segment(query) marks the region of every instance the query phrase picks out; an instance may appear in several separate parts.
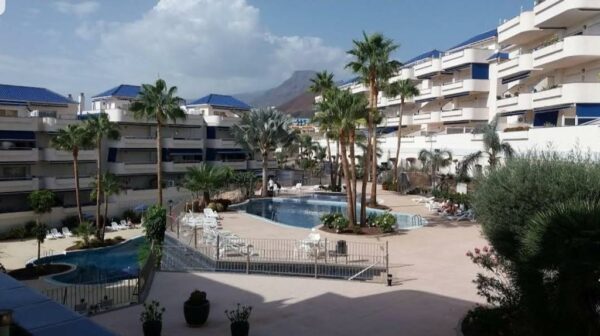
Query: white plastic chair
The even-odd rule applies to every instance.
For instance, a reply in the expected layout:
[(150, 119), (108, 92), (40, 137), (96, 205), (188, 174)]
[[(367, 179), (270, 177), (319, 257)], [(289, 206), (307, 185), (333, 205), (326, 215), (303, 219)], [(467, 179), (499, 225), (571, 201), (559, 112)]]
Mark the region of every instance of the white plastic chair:
[(62, 234), (66, 237), (72, 237), (73, 235), (69, 229), (68, 227), (62, 227), (61, 232), (62, 230)]
[(58, 232), (59, 231), (55, 228), (52, 228), (51, 230), (51, 234), (55, 236), (57, 238), (63, 238), (65, 237), (62, 233)]
[(53, 240), (57, 238), (49, 231), (47, 231), (46, 238), (46, 239), (51, 240)]

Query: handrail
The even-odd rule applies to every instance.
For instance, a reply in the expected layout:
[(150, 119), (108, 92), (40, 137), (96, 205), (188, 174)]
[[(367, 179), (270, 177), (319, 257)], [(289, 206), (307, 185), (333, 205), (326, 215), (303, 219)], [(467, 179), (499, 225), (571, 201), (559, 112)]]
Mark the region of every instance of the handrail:
[(346, 280), (350, 281), (359, 276), (362, 274), (375, 266), (380, 263), (379, 261), (375, 262), (375, 263), (368, 266), (359, 272), (355, 274)]

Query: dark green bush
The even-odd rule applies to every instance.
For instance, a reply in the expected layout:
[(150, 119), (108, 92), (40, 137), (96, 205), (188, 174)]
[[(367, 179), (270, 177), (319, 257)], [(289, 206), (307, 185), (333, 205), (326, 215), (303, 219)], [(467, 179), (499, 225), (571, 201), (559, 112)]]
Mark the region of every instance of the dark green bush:
[(34, 237), (35, 235), (35, 231), (37, 223), (33, 220), (26, 222), (25, 226), (24, 227), (26, 232), (26, 236), (29, 237)]
[(329, 229), (334, 229), (334, 223), (338, 218), (342, 218), (344, 217), (342, 213), (326, 213), (321, 216), (320, 219), (324, 226)]
[(130, 209), (123, 211), (122, 218), (123, 220), (127, 220), (127, 218), (132, 219), (130, 220), (134, 223), (140, 223), (141, 221), (141, 214), (134, 211)]
[(154, 205), (148, 209), (144, 217), (144, 222), (143, 224), (147, 241), (157, 247), (161, 246), (164, 240), (165, 233), (166, 229), (166, 209), (160, 206)]
[(388, 212), (387, 212), (375, 216), (373, 220), (373, 225), (381, 229), (381, 231), (386, 233), (389, 232), (393, 232), (396, 224), (397, 222), (397, 218), (392, 214)]
[(342, 215), (337, 217), (336, 217), (333, 222), (333, 227), (337, 232), (341, 232), (348, 228), (349, 224), (349, 220), (345, 217)]
[(78, 216), (74, 215), (75, 216), (69, 216), (62, 220), (62, 225), (69, 228), (71, 230), (75, 229), (79, 224), (79, 220)]
[(222, 210), (216, 210), (219, 211), (227, 211), (229, 206), (232, 204), (232, 201), (228, 199), (213, 199), (212, 198), (211, 203), (216, 203), (221, 205), (222, 206)]

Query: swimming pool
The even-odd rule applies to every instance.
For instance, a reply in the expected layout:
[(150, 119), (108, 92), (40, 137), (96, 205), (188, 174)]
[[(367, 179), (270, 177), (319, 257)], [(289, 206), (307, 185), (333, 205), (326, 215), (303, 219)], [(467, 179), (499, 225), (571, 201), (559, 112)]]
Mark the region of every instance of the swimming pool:
[(62, 263), (71, 265), (75, 267), (73, 270), (50, 277), (51, 280), (68, 284), (93, 284), (111, 282), (137, 277), (139, 272), (138, 255), (139, 249), (144, 242), (144, 237), (138, 237), (114, 246), (89, 250), (68, 252), (62, 255), (56, 255), (42, 258), (35, 263)]
[[(284, 198), (276, 198), (254, 199), (248, 201), (248, 202), (233, 206), (231, 208), (243, 211), (254, 216), (258, 216), (277, 223), (304, 228), (312, 228), (321, 224), (320, 216), (326, 213), (346, 213), (346, 209), (345, 196), (335, 195), (330, 196), (321, 194), (314, 196), (307, 196)], [(421, 227), (425, 224), (424, 219), (416, 215), (391, 212), (397, 217), (397, 229), (409, 229)], [(386, 211), (368, 208), (367, 214), (373, 213), (380, 214)]]

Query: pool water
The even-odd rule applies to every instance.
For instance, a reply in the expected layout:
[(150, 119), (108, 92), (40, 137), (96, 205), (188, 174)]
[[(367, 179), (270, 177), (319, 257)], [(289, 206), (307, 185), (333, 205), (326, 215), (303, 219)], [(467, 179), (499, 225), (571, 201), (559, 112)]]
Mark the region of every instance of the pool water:
[(52, 276), (51, 279), (58, 282), (69, 284), (93, 284), (111, 282), (137, 277), (139, 272), (138, 253), (139, 249), (144, 242), (144, 237), (138, 237), (114, 246), (89, 250), (68, 252), (66, 255), (57, 255), (41, 258), (37, 263), (63, 263), (75, 266), (75, 269), (65, 273)]
[[(323, 214), (330, 213), (346, 213), (346, 205), (344, 196), (330, 196), (329, 200), (322, 200), (328, 195), (318, 195), (316, 196), (306, 196), (286, 198), (254, 199), (242, 204), (234, 206), (231, 208), (244, 211), (249, 214), (265, 218), (271, 221), (296, 227), (307, 228), (312, 228), (321, 224), (320, 218)], [(414, 215), (391, 212), (397, 217), (397, 229), (406, 229), (423, 226), (414, 224)], [(385, 211), (370, 208), (366, 210), (368, 215), (372, 213), (379, 214)]]

